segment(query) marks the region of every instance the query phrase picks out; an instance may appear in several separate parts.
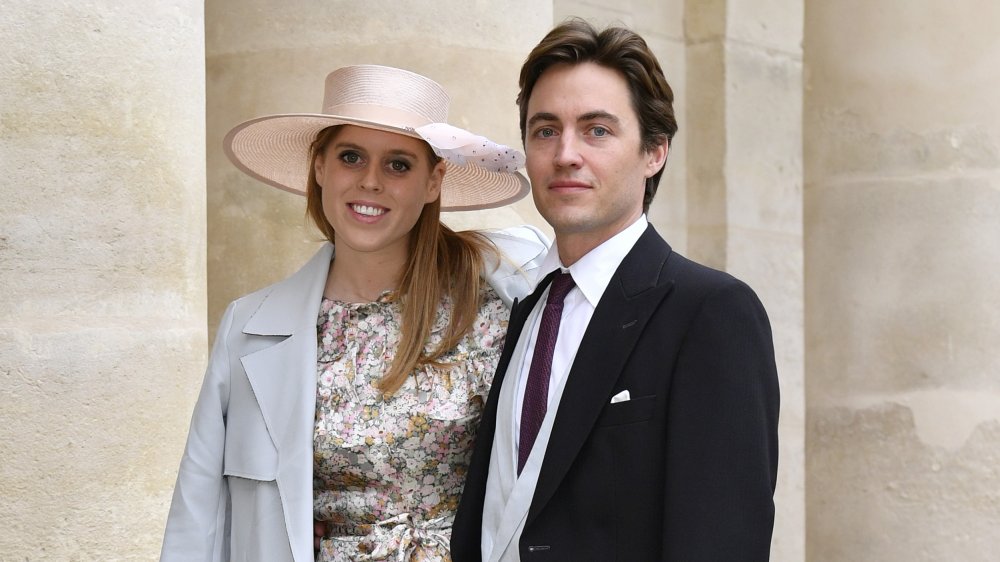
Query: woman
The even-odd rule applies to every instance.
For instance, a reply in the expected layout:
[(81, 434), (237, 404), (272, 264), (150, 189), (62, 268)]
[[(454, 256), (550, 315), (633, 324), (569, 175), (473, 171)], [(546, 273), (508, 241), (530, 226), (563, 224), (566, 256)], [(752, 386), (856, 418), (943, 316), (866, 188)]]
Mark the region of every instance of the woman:
[(365, 65), (340, 68), (327, 77), (323, 114), (270, 115), (239, 125), (224, 139), (227, 153), (240, 170), (277, 188), (306, 193), (307, 212), (329, 242), (298, 272), (282, 282), (232, 302), (223, 318), (194, 414), (166, 528), (161, 560), (217, 560), (304, 561), (313, 559), (313, 519), (325, 522), (316, 560), (447, 560), (451, 521), (456, 510), (477, 424), (503, 343), (509, 300), (529, 290), (525, 272), (538, 265), (545, 248), (542, 235), (527, 227), (490, 235), (452, 232), (439, 221), (440, 210), (481, 209), (506, 204), (526, 195), (527, 182), (516, 170), (524, 161), (520, 153), (446, 124), (448, 98), (439, 85), (425, 77), (395, 68)]

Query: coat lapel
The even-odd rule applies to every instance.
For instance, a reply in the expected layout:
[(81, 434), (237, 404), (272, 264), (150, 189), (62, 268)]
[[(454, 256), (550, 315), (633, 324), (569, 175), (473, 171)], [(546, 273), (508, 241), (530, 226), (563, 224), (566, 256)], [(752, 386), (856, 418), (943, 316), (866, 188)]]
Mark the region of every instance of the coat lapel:
[(673, 281), (660, 277), (672, 249), (650, 225), (631, 249), (612, 278), (592, 317), (571, 367), (556, 415), (526, 524), (530, 524), (558, 487), (590, 433), (600, 413), (604, 408), (632, 350), (650, 318), (671, 290)]
[(279, 458), (277, 482), (294, 559), (298, 561), (312, 560), (312, 502), (313, 427), (315, 411), (317, 340), (316, 323), (333, 249), (331, 244), (325, 244), (309, 262), (294, 275), (276, 285), (249, 319), (242, 332), (250, 337), (284, 338), (271, 346), (245, 356), (241, 360)]

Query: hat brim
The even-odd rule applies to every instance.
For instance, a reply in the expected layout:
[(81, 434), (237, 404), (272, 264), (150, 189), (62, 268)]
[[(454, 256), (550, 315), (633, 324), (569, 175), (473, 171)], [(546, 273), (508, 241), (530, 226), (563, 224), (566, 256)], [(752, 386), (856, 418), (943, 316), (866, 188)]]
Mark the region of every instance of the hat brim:
[[(433, 144), (413, 129), (401, 128), (361, 119), (325, 114), (279, 114), (252, 119), (234, 127), (224, 138), (224, 152), (236, 167), (248, 175), (266, 184), (288, 192), (305, 195), (310, 163), (310, 147), (319, 132), (328, 127), (338, 125), (354, 125), (409, 136)], [(457, 211), (490, 209), (510, 204), (526, 196), (530, 189), (528, 180), (519, 172), (496, 172), (473, 163), (457, 164), (445, 159), (446, 169), (441, 191), (441, 211)]]

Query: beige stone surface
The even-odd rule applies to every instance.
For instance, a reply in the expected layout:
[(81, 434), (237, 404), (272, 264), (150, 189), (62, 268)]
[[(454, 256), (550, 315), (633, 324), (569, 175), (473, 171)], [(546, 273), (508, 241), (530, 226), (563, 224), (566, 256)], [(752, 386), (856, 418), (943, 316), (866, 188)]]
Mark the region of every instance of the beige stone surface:
[[(807, 434), (808, 552), (810, 559), (912, 561), (951, 560), (994, 560), (1000, 544), (997, 457), (1000, 446), (1000, 366), (995, 347), (1000, 338), (1000, 188), (1000, 110), (994, 100), (1000, 79), (994, 70), (1000, 47), (995, 30), (1000, 18), (1000, 5), (972, 0), (869, 3), (852, 0), (840, 3), (806, 2), (805, 192), (808, 407), (810, 421)], [(850, 41), (844, 41), (843, 28), (851, 28)]]
[(688, 43), (686, 62), (686, 89), (687, 109), (684, 116), (688, 124), (686, 161), (687, 177), (686, 193), (688, 238), (687, 245), (689, 257), (718, 269), (724, 268), (727, 256), (726, 161), (729, 139), (723, 132), (726, 126), (727, 104), (725, 81), (725, 48), (721, 41)]
[(728, 0), (727, 25), (729, 39), (736, 42), (749, 44), (773, 53), (782, 53), (800, 60), (802, 55), (803, 14), (805, 4), (800, 1), (778, 0)]
[(726, 181), (734, 187), (727, 191), (726, 221), (731, 225), (754, 230), (792, 234), (802, 237), (802, 85), (801, 57), (732, 42), (727, 49), (726, 79), (727, 97), (726, 128), (727, 132)]
[(810, 408), (807, 466), (810, 481), (808, 527), (810, 560), (839, 561), (873, 560), (925, 562), (947, 560), (983, 562), (996, 560), (997, 521), (1000, 517), (1000, 425), (995, 419), (977, 426), (960, 448), (951, 450), (925, 444), (915, 432), (913, 416), (909, 408), (891, 401), (860, 408), (848, 407)]
[(146, 5), (99, 1), (85, 4), (0, 2), (0, 153), (2, 204), (0, 208), (0, 375), (0, 560), (154, 560), (189, 414), (188, 407), (205, 363), (204, 71), (202, 10), (199, 2), (167, 1)]
[(726, 36), (728, 23), (728, 10), (729, 2), (725, 0), (684, 0), (684, 30), (685, 36), (690, 44), (717, 41)]
[[(996, 348), (1000, 327), (1000, 291), (996, 290), (1000, 255), (1000, 192), (997, 179), (972, 177), (901, 180), (890, 178), (825, 184), (809, 192), (810, 247), (824, 248), (823, 266), (810, 280), (807, 296), (816, 320), (808, 334), (811, 367), (818, 376), (811, 381), (810, 400), (825, 407), (864, 394), (905, 392), (920, 389), (959, 388), (969, 390), (996, 390), (1000, 361)], [(818, 274), (835, 270), (837, 274)]]
[(808, 89), (824, 99), (842, 101), (823, 105), (826, 113), (848, 113), (856, 115), (867, 129), (882, 134), (912, 132), (923, 134), (963, 126), (978, 125), (995, 132), (1000, 122), (992, 87), (997, 83), (996, 61), (1000, 58), (1000, 38), (995, 32), (1000, 21), (1000, 3), (981, 0), (957, 0), (951, 3), (932, 0), (885, 0), (875, 3), (858, 0), (824, 2), (806, 1), (806, 50), (810, 57)]

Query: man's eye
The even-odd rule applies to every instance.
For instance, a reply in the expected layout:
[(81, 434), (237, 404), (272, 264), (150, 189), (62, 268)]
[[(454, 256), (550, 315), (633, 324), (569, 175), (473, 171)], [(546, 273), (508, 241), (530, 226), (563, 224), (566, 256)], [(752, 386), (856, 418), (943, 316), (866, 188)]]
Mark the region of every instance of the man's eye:
[(592, 134), (596, 137), (602, 137), (607, 135), (611, 132), (609, 130), (601, 126), (597, 126), (592, 129)]
[(555, 132), (554, 129), (547, 127), (538, 130), (537, 135), (542, 138), (547, 138), (555, 136)]

